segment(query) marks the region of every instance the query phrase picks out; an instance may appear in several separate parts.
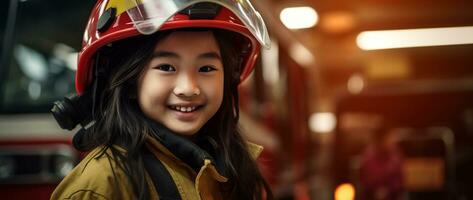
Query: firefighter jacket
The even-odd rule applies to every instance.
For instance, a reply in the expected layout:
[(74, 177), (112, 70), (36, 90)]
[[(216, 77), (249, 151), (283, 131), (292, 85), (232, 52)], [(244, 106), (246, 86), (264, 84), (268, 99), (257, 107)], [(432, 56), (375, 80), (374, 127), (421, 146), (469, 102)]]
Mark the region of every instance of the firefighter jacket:
[[(146, 148), (148, 152), (160, 161), (166, 170), (182, 200), (203, 200), (222, 199), (222, 195), (220, 189), (220, 185), (228, 180), (220, 171), (217, 162), (203, 150), (192, 151), (186, 145), (193, 145), (198, 146), (188, 140), (181, 140), (173, 134), (165, 133), (170, 130), (165, 129), (155, 136), (148, 136), (146, 140)], [(127, 176), (121, 166), (120, 168), (111, 153), (111, 150), (98, 147), (90, 152), (63, 180), (57, 187), (53, 193), (50, 199), (135, 199), (132, 187)], [(171, 197), (163, 198), (161, 193), (158, 194), (160, 185), (153, 182), (157, 177), (150, 176), (150, 170), (146, 170), (146, 181), (147, 181), (151, 199), (174, 199)], [(262, 147), (248, 142), (247, 144), (250, 155), (255, 159), (262, 152)], [(165, 186), (161, 191), (166, 192), (170, 192)], [(156, 129), (163, 129), (163, 127), (153, 127)], [(183, 146), (182, 142), (187, 143), (187, 144)], [(125, 153), (127, 151), (120, 149)]]

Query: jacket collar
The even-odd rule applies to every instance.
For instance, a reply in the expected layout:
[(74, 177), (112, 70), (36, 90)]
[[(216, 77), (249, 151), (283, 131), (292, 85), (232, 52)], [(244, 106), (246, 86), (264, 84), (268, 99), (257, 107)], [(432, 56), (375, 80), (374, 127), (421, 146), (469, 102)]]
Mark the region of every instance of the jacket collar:
[[(195, 143), (186, 138), (174, 133), (162, 124), (149, 120), (148, 121), (152, 129), (153, 137), (157, 140), (168, 150), (170, 154), (176, 157), (188, 165), (197, 172), (205, 165), (205, 160), (210, 160), (216, 167), (220, 174), (224, 174), (223, 165), (223, 157), (218, 150), (218, 146), (215, 140), (209, 136), (199, 138)], [(251, 157), (256, 160), (263, 150), (262, 146), (249, 142), (247, 142), (248, 151)]]
[[(163, 125), (149, 120), (150, 127), (152, 128), (153, 137), (157, 140), (166, 148), (176, 157), (191, 167), (194, 171), (199, 171), (201, 167), (205, 165), (205, 160), (209, 160), (213, 163), (219, 168), (221, 159), (216, 148), (216, 142), (212, 138), (208, 137), (199, 140), (195, 143), (186, 138), (174, 133)], [(224, 172), (220, 168), (219, 172)]]

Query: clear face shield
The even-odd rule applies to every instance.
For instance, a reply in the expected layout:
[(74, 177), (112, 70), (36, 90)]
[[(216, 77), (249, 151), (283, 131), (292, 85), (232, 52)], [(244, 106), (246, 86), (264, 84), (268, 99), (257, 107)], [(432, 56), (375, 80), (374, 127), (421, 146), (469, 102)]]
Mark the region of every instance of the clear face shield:
[(166, 21), (177, 13), (194, 4), (206, 2), (218, 4), (228, 9), (233, 12), (260, 43), (263, 47), (268, 48), (270, 47), (270, 39), (264, 22), (259, 12), (254, 9), (249, 0), (126, 0), (129, 8), (127, 12), (139, 32), (147, 35), (156, 32)]

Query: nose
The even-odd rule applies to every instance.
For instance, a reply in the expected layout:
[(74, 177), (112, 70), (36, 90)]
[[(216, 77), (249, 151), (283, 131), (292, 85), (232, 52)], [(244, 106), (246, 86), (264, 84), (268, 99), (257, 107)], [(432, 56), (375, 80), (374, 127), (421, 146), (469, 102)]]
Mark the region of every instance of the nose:
[(185, 73), (178, 76), (173, 92), (176, 96), (185, 97), (189, 97), (196, 96), (200, 95), (200, 91), (198, 81), (197, 81), (195, 76), (191, 74)]

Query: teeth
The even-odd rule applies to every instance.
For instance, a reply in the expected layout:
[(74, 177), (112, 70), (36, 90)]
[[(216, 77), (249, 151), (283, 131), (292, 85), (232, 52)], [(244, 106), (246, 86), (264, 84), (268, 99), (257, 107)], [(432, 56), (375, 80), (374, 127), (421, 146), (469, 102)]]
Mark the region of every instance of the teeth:
[(191, 112), (195, 110), (196, 108), (196, 106), (187, 107), (181, 106), (171, 106), (171, 110), (172, 109), (182, 112)]

